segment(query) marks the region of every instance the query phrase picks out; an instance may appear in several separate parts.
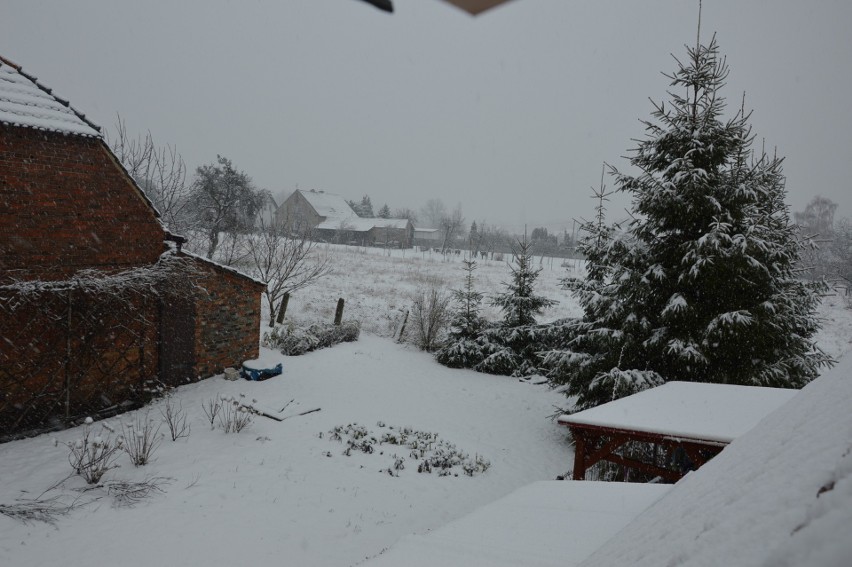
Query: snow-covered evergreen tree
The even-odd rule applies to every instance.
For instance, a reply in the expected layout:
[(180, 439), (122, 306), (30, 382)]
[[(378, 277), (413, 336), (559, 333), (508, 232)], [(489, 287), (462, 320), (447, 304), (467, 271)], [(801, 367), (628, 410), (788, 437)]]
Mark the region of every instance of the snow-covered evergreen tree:
[(748, 115), (742, 108), (732, 118), (724, 119), (725, 100), (719, 95), (729, 70), (714, 38), (709, 44), (688, 48), (688, 58), (670, 78), (669, 104), (654, 104), (653, 119), (645, 122), (647, 137), (640, 141), (629, 162), (639, 173), (631, 176), (612, 169), (618, 189), (632, 195), (634, 217), (625, 228), (603, 224), (604, 187), (601, 191), (598, 221), (586, 224), (587, 236), (580, 245), (590, 267), (587, 280), (566, 280), (586, 312), (583, 319), (562, 325), (562, 347), (546, 354), (545, 365), (553, 382), (568, 384), (568, 396), (577, 396), (576, 409), (583, 409), (673, 380), (800, 388), (817, 375), (819, 367), (831, 362), (810, 340), (818, 328), (814, 313), (821, 284), (805, 284), (793, 272), (800, 248), (784, 200), (786, 193), (780, 158), (754, 150)]
[(445, 344), (436, 354), (437, 361), (446, 366), (454, 368), (471, 368), (482, 361), (481, 348), (476, 340), (486, 323), (481, 314), (481, 305), (484, 295), (476, 290), (474, 284), (474, 275), (477, 265), (473, 259), (463, 260), (463, 268), (465, 272), (464, 287), (453, 291), (453, 297), (456, 307), (452, 315), (451, 327)]
[(517, 240), (517, 247), (513, 247), (513, 259), (514, 265), (510, 265), (511, 275), (511, 281), (504, 283), (506, 290), (492, 299), (492, 304), (501, 308), (504, 314), (503, 326), (508, 327), (516, 327), (536, 324), (536, 316), (541, 314), (545, 308), (555, 304), (556, 302), (534, 293), (534, 284), (541, 270), (532, 268), (532, 243), (527, 239), (525, 234), (522, 240)]

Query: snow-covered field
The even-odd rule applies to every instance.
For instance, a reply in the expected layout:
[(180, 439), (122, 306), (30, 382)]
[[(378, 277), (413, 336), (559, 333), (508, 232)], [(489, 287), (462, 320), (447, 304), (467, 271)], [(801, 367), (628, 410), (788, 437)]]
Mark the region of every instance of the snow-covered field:
[[(347, 299), (345, 318), (362, 320), (363, 332), (360, 341), (284, 360), (285, 375), (258, 383), (226, 381), (220, 376), (178, 389), (172, 398), (186, 409), (193, 428), (189, 438), (163, 441), (150, 464), (135, 469), (124, 454), (104, 479), (140, 480), (164, 476), (164, 493), (151, 496), (132, 507), (121, 507), (102, 489), (82, 491), (86, 483), (73, 476), (41, 497), (82, 505), (58, 519), (54, 527), (40, 522), (25, 524), (0, 514), (0, 566), (77, 565), (353, 565), (380, 553), (406, 535), (431, 531), (533, 482), (552, 479), (570, 469), (573, 456), (564, 431), (547, 418), (565, 398), (546, 388), (513, 379), (442, 368), (429, 355), (391, 341), (395, 318), (409, 304), (408, 294), (433, 278), (459, 288), (462, 275), (460, 259), (410, 252), (385, 256), (380, 250), (334, 249), (335, 274), (293, 297), (288, 317), (331, 320), (338, 296)], [(0, 506), (37, 497), (71, 473), (64, 444), (82, 436), (82, 428), (0, 445)], [(486, 472), (468, 476), (457, 466), (449, 476), (417, 472), (418, 462), (407, 448), (376, 443), (372, 455), (357, 451), (343, 455), (346, 445), (329, 437), (335, 427), (358, 423), (378, 438), (401, 427), (435, 434), (472, 458), (481, 457), (491, 463)], [(217, 395), (238, 397), (241, 393), (276, 411), (294, 400), (281, 415), (288, 416), (319, 407), (321, 411), (278, 422), (258, 416), (246, 431), (228, 434), (209, 428), (201, 404)], [(837, 297), (828, 299), (821, 312), (827, 323), (818, 340), (835, 358), (852, 348), (852, 314)], [(558, 288), (558, 280), (567, 273), (558, 260), (543, 260), (539, 291), (560, 301), (543, 319), (580, 314), (576, 304)], [(492, 294), (509, 275), (504, 262), (483, 261), (477, 275), (480, 290)], [(108, 420), (114, 427), (134, 419), (130, 414)], [(149, 417), (160, 422), (160, 401), (153, 406)], [(398, 457), (404, 459), (402, 470), (393, 470)]]
[[(290, 299), (287, 318), (332, 321), (338, 298), (343, 297), (346, 304), (343, 318), (361, 321), (363, 330), (382, 336), (391, 336), (404, 310), (410, 307), (412, 293), (435, 284), (449, 290), (463, 287), (462, 256), (451, 255), (443, 256), (438, 253), (394, 250), (389, 254), (383, 249), (340, 246), (328, 246), (334, 268), (332, 274), (320, 280), (312, 287), (298, 292)], [(546, 321), (582, 314), (579, 306), (559, 286), (559, 281), (571, 273), (582, 270), (582, 261), (535, 256), (534, 265), (542, 268), (536, 287), (537, 292), (560, 302), (543, 313), (541, 320)], [(477, 268), (474, 274), (477, 289), (485, 295), (483, 315), (495, 321), (500, 318), (499, 310), (487, 304), (487, 297), (504, 290), (501, 283), (510, 279), (507, 262), (511, 260), (510, 255), (505, 255), (504, 260), (477, 259)]]

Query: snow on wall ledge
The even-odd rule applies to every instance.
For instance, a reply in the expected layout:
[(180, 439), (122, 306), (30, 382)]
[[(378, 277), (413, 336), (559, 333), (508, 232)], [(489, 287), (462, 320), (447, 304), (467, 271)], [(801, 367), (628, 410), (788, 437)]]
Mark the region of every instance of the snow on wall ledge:
[(733, 442), (722, 453), (699, 470), (688, 475), (667, 494), (583, 563), (589, 566), (763, 566), (809, 565), (830, 566), (852, 565), (852, 446), (852, 356), (846, 356), (835, 368), (807, 386), (788, 403), (762, 421), (757, 427)]

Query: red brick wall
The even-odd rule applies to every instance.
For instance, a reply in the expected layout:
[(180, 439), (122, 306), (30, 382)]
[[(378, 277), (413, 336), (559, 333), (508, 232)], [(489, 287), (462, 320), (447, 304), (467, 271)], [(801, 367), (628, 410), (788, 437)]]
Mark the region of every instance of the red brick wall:
[(265, 286), (226, 270), (197, 259), (197, 266), (205, 276), (199, 283), (207, 292), (198, 294), (196, 301), (195, 358), (197, 376), (203, 378), (221, 372), (227, 367), (239, 367), (244, 360), (257, 358), (259, 351), (259, 336), (261, 313), (260, 295)]
[[(0, 283), (9, 278), (59, 280), (83, 268), (118, 270), (155, 263), (164, 249), (164, 232), (154, 212), (101, 140), (0, 125)], [(112, 304), (114, 298), (94, 298), (86, 305), (82, 297), (72, 304), (71, 326), (67, 325), (67, 302), (61, 293), (53, 300), (13, 309), (14, 302), (0, 304), (0, 365), (0, 438), (4, 428), (22, 429), (64, 412), (64, 391), (71, 391), (70, 408), (71, 414), (137, 397), (144, 382), (156, 376), (159, 368), (158, 337), (167, 342), (175, 338), (159, 334), (161, 328), (156, 298), (138, 297), (133, 305)], [(193, 343), (194, 377), (205, 378), (258, 355), (261, 284), (200, 260), (195, 260), (204, 277), (199, 284), (209, 292), (193, 297), (195, 326)], [(64, 357), (70, 344), (71, 359)], [(66, 367), (70, 382), (66, 389)]]
[(21, 276), (56, 279), (81, 268), (92, 267), (116, 267), (149, 264), (155, 261), (163, 250), (164, 232), (154, 213), (101, 140), (0, 124), (0, 277), (9, 270), (24, 270)]

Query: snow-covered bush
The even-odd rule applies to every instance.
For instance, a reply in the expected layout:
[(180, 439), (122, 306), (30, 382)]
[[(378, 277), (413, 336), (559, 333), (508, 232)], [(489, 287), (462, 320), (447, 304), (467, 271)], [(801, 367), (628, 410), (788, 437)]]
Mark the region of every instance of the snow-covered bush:
[(134, 466), (143, 466), (149, 463), (152, 456), (162, 440), (163, 436), (159, 433), (161, 424), (156, 424), (149, 417), (150, 410), (141, 417), (137, 416), (135, 420), (122, 425), (122, 447), (129, 457)]
[[(460, 450), (453, 444), (439, 438), (437, 433), (420, 431), (409, 427), (388, 426), (383, 422), (378, 422), (376, 426), (386, 431), (377, 435), (362, 425), (356, 423), (343, 426), (337, 426), (328, 432), (328, 440), (345, 443), (346, 447), (341, 454), (348, 457), (358, 453), (384, 456), (386, 451), (383, 447), (387, 445), (409, 451), (408, 458), (418, 463), (417, 473), (430, 473), (435, 472), (440, 476), (459, 476), (459, 472), (470, 477), (482, 473), (490, 469), (490, 462), (480, 455), (471, 456)], [(395, 477), (399, 476), (400, 471), (405, 470), (405, 457), (401, 457), (398, 453), (388, 451), (392, 463), (379, 471)]]
[(265, 347), (278, 350), (285, 355), (294, 356), (335, 345), (344, 342), (353, 342), (358, 340), (360, 333), (360, 324), (356, 321), (344, 321), (339, 325), (316, 323), (304, 328), (298, 327), (292, 323), (277, 326), (271, 331), (264, 334), (261, 342)]
[(68, 459), (74, 473), (82, 477), (89, 484), (97, 484), (106, 472), (118, 466), (115, 462), (122, 449), (122, 438), (112, 439), (111, 430), (105, 427), (101, 435), (93, 435), (92, 428), (93, 421), (91, 417), (86, 417), (83, 437), (70, 442), (64, 443), (69, 450)]

